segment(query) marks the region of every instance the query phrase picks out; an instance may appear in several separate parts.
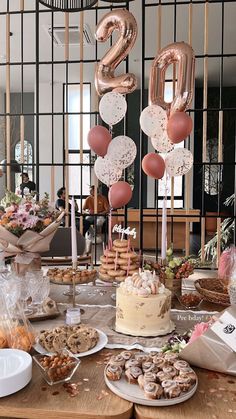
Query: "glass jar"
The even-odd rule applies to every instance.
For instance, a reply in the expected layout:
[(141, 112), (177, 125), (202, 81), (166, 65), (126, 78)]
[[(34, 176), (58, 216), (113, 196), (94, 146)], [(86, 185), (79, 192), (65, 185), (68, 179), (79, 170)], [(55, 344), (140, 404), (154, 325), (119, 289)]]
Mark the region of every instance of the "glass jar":
[(69, 325), (76, 325), (80, 323), (81, 321), (81, 319), (80, 308), (68, 308), (66, 314), (66, 324)]

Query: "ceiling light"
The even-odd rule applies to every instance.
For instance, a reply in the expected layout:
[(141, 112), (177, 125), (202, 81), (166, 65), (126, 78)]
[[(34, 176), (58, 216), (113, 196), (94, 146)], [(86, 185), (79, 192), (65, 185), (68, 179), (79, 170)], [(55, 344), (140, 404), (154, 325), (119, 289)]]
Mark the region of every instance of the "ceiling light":
[(74, 12), (83, 10), (91, 8), (96, 2), (97, 4), (97, 0), (39, 0), (40, 3), (49, 8), (53, 10), (60, 10), (66, 12)]

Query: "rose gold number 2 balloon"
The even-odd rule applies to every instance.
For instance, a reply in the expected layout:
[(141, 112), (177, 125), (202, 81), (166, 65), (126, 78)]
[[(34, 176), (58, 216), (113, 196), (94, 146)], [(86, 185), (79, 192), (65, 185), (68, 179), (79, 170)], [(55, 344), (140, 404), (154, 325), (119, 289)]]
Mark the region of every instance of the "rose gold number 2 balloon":
[[(182, 42), (177, 42), (169, 45), (162, 49), (153, 62), (150, 74), (149, 91), (149, 96), (150, 104), (158, 105), (171, 113), (178, 111), (185, 111), (190, 105), (193, 96), (195, 69), (195, 57), (193, 49), (189, 44)], [(178, 63), (177, 85), (175, 97), (171, 103), (167, 103), (164, 99), (165, 81), (165, 75), (167, 67), (174, 63)]]
[(137, 80), (135, 74), (129, 73), (115, 77), (114, 72), (116, 68), (120, 63), (128, 54), (132, 48), (136, 40), (137, 34), (137, 24), (135, 18), (128, 10), (121, 9), (117, 9), (111, 11), (102, 18), (97, 27), (95, 35), (98, 41), (103, 42), (109, 38), (114, 30), (118, 30), (120, 33), (120, 37), (105, 55), (97, 65), (95, 75), (95, 85), (97, 92), (100, 96), (108, 92), (118, 92), (123, 94), (130, 93), (136, 89), (137, 85)]

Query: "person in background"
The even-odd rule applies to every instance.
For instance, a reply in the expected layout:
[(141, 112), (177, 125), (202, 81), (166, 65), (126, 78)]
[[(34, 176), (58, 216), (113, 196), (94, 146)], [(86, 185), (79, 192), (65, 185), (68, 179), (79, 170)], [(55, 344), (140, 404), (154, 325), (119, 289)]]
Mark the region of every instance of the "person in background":
[(21, 182), (20, 187), (21, 195), (23, 196), (36, 191), (36, 184), (32, 181), (29, 180), (29, 178), (28, 173), (24, 172), (21, 174), (22, 180), (22, 184)]
[[(109, 204), (107, 198), (101, 194), (97, 193), (97, 211), (98, 217), (97, 215), (96, 220), (97, 229), (98, 234), (101, 234), (102, 228), (106, 220), (106, 215), (108, 214), (109, 210)], [(94, 220), (95, 218), (93, 214), (94, 214), (95, 210), (95, 201), (94, 192), (95, 188), (93, 184), (90, 188), (90, 194), (86, 199), (83, 206), (83, 210), (85, 213), (89, 213), (89, 214), (86, 218), (86, 220), (90, 222), (90, 228), (89, 231), (92, 237), (93, 240), (94, 238), (94, 230), (92, 226), (91, 225), (94, 224)], [(96, 241), (97, 243), (101, 243), (102, 241), (101, 237), (98, 236)]]
[[(66, 191), (64, 187), (61, 187), (57, 192), (58, 199), (57, 200), (55, 204), (55, 208), (61, 211), (65, 211), (66, 207)], [(83, 222), (83, 233), (84, 237), (87, 231), (88, 231), (90, 227), (90, 223), (88, 220), (84, 219)], [(78, 230), (80, 229), (80, 225), (78, 209), (77, 203), (75, 201), (76, 219), (76, 226)], [(69, 211), (69, 215), (71, 212), (71, 205), (72, 204), (68, 203), (69, 205), (68, 209)], [(70, 220), (70, 216), (69, 219), (69, 224), (71, 224)], [(65, 224), (63, 221), (63, 225)]]

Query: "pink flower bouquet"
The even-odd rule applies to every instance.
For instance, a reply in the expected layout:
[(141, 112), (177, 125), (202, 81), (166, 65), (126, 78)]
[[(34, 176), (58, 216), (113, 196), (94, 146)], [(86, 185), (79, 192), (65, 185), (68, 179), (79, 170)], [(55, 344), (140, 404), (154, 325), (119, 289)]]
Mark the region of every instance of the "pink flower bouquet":
[(57, 211), (50, 207), (48, 197), (46, 194), (45, 198), (38, 202), (34, 201), (32, 197), (25, 199), (14, 198), (14, 194), (11, 194), (11, 202), (9, 202), (5, 209), (5, 213), (0, 220), (0, 249), (5, 252), (5, 256), (11, 256), (16, 255), (15, 260), (16, 264), (20, 264), (26, 265), (25, 268), (28, 268), (32, 261), (40, 260), (40, 253), (47, 251), (50, 247), (50, 243), (59, 225), (64, 214)]

